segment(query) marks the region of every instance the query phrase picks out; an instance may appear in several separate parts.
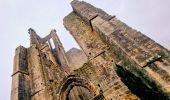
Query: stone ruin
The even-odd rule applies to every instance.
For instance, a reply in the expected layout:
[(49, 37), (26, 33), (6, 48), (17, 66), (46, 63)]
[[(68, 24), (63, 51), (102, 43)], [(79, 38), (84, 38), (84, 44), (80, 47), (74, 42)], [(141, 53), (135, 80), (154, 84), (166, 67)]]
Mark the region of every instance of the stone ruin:
[(82, 1), (73, 0), (71, 4), (73, 11), (65, 17), (63, 21), (66, 28), (74, 38), (81, 48), (81, 50), (79, 49), (73, 48), (66, 53), (56, 33), (56, 30), (52, 30), (49, 35), (43, 38), (37, 35), (34, 29), (29, 28), (30, 40), (30, 47), (26, 48), (22, 46), (17, 47), (15, 52), (12, 79), (11, 100), (140, 100), (138, 99), (147, 100), (166, 100), (170, 99), (170, 51), (160, 45), (148, 37), (125, 24), (115, 17), (108, 14), (102, 10)]

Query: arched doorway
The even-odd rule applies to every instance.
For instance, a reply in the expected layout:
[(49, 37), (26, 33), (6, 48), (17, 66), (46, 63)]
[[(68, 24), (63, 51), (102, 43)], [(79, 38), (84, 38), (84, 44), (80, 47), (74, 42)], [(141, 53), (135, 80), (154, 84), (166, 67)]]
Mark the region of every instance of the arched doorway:
[(65, 79), (63, 80), (65, 80), (61, 86), (59, 93), (59, 100), (65, 100), (69, 99), (69, 94), (71, 90), (75, 87), (79, 87), (79, 86), (84, 88), (88, 90), (88, 93), (89, 91), (91, 95), (94, 99), (99, 93), (99, 92), (94, 85), (86, 80), (79, 77), (77, 76), (71, 75), (69, 76)]
[(93, 100), (94, 96), (93, 98), (93, 94), (92, 96), (88, 89), (85, 88), (81, 86), (74, 86), (70, 91), (69, 95), (67, 96), (67, 100)]

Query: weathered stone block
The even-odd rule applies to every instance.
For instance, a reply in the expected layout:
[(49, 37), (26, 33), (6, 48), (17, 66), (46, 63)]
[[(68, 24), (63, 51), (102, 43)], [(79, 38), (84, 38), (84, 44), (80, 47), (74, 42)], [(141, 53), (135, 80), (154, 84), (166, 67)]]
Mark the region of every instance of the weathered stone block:
[(73, 8), (74, 11), (79, 15), (80, 15), (83, 20), (90, 25), (90, 20), (92, 19), (98, 15), (105, 19), (106, 20), (108, 20), (112, 17), (100, 9), (96, 8), (89, 4), (83, 1), (80, 2), (75, 0), (71, 2), (71, 4)]
[(99, 16), (98, 16), (92, 20), (91, 21), (92, 26), (93, 30), (97, 32), (98, 33), (103, 34), (107, 36), (111, 34), (115, 31), (115, 28), (107, 21), (106, 21)]

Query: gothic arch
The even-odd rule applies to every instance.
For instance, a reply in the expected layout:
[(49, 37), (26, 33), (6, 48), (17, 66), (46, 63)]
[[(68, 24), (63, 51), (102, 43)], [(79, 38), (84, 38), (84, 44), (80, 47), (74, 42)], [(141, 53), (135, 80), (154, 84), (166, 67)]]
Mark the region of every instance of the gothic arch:
[(77, 76), (73, 75), (69, 75), (71, 76), (68, 76), (61, 86), (59, 93), (59, 100), (66, 100), (68, 95), (69, 95), (69, 94), (71, 90), (74, 86), (81, 86), (89, 90), (89, 91), (92, 95), (93, 96), (95, 97), (98, 93), (99, 95), (99, 91), (96, 90), (94, 85), (86, 80)]

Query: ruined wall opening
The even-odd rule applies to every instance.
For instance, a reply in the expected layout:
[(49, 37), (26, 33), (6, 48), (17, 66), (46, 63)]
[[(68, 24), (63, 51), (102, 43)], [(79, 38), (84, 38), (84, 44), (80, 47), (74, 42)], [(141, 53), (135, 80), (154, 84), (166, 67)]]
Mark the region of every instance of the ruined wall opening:
[(125, 70), (122, 66), (118, 65), (116, 65), (116, 72), (121, 79), (122, 81), (132, 92), (133, 93), (138, 96), (141, 100), (167, 100), (167, 97), (163, 94), (162, 93), (155, 85), (154, 83), (143, 83), (143, 81), (138, 77), (137, 77), (127, 70)]
[(85, 88), (81, 86), (74, 86), (70, 91), (67, 97), (67, 100), (92, 100), (93, 98), (93, 94), (92, 96), (88, 89)]
[(49, 40), (49, 44), (51, 49), (55, 49), (55, 47), (53, 39), (52, 38)]
[[(88, 99), (92, 99), (96, 97), (97, 93), (98, 95), (99, 93), (91, 83), (86, 80), (79, 77), (73, 76), (75, 75), (72, 75), (68, 76), (66, 80), (63, 83), (60, 89), (59, 96), (59, 100), (74, 100), (75, 98), (76, 97), (80, 99), (80, 100), (84, 100), (84, 98), (82, 97), (84, 97), (88, 100)], [(78, 96), (75, 96), (76, 95)]]

